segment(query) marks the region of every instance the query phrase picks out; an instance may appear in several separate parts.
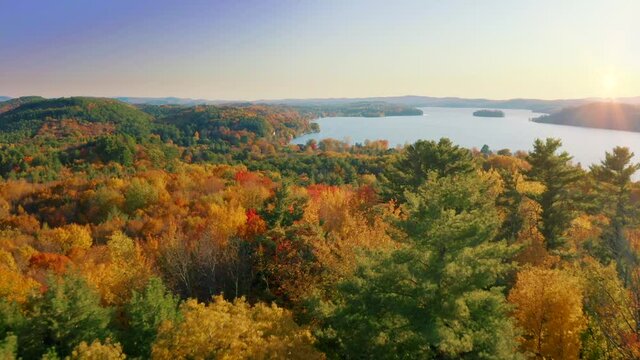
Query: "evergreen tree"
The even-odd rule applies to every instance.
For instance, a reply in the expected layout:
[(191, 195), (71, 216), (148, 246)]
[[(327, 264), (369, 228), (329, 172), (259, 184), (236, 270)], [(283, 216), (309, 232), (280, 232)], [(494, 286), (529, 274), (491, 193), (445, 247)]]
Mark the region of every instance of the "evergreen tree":
[(438, 142), (421, 140), (407, 147), (384, 174), (383, 179), (385, 186), (384, 196), (390, 199), (394, 199), (404, 202), (406, 190), (412, 192), (426, 182), (429, 172), (434, 172), (440, 176), (445, 176), (470, 173), (476, 168), (470, 151), (453, 144), (449, 139), (443, 138)]
[(17, 333), (21, 330), (24, 325), (25, 321), (24, 317), (18, 304), (14, 302), (10, 302), (5, 299), (0, 299), (0, 339), (10, 336)]
[(503, 170), (500, 173), (504, 189), (502, 193), (498, 198), (496, 203), (504, 209), (504, 219), (499, 233), (499, 237), (504, 239), (511, 243), (515, 241), (518, 233), (521, 229), (524, 221), (519, 211), (523, 200), (524, 196), (518, 189), (518, 182), (522, 177), (521, 173)]
[(99, 295), (77, 274), (67, 274), (58, 278), (53, 276), (48, 279), (48, 290), (41, 296), (31, 299), (27, 305), (27, 322), (18, 337), (19, 345), (19, 355), (26, 359), (38, 358), (48, 352), (54, 352), (63, 357), (71, 354), (72, 349), (83, 341), (90, 342), (96, 339), (104, 340), (111, 334), (108, 328), (112, 313), (110, 309), (101, 307)]
[(540, 230), (546, 240), (547, 248), (551, 250), (561, 248), (564, 244), (563, 233), (575, 216), (574, 214), (577, 207), (577, 201), (571, 194), (570, 187), (580, 178), (581, 172), (570, 164), (572, 157), (566, 152), (557, 153), (562, 144), (559, 139), (548, 138), (544, 141), (537, 139), (534, 143), (534, 150), (528, 154), (527, 160), (532, 167), (527, 173), (529, 179), (540, 182), (546, 189), (534, 199), (542, 206)]
[(166, 289), (160, 278), (152, 278), (147, 285), (142, 293), (134, 292), (130, 301), (125, 310), (125, 314), (128, 324), (121, 341), (124, 346), (126, 354), (132, 357), (136, 357), (149, 358), (151, 354), (151, 347), (156, 338), (158, 329), (161, 323), (166, 320), (175, 321), (178, 319), (178, 308), (179, 300)]
[(288, 182), (284, 181), (275, 189), (274, 196), (269, 199), (269, 206), (266, 206), (264, 211), (260, 214), (270, 227), (275, 228), (282, 228), (290, 226), (302, 217), (304, 210), (304, 204), (306, 199), (298, 197), (292, 195), (291, 186)]
[(106, 163), (112, 161), (119, 163), (125, 166), (132, 166), (135, 158), (135, 139), (125, 134), (113, 135), (102, 136), (97, 139), (95, 143), (97, 153), (101, 160)]
[(506, 261), (515, 252), (503, 241), (493, 241), (500, 225), (494, 204), (496, 193), (490, 183), (476, 175), (440, 177), (432, 173), (426, 184), (408, 196), (409, 218), (400, 224), (408, 236), (406, 246), (389, 254), (370, 255), (352, 277), (341, 283), (334, 301), (314, 307), (320, 312), (325, 325), (318, 335), (323, 349), (332, 355), (345, 358), (399, 358), (478, 359), (505, 359), (518, 358), (516, 332), (508, 313), (509, 309), (502, 289), (495, 284), (514, 267)]
[(636, 262), (635, 255), (631, 249), (625, 235), (625, 230), (628, 226), (633, 225), (638, 215), (638, 209), (631, 204), (631, 176), (640, 169), (640, 164), (630, 163), (634, 155), (627, 147), (615, 147), (612, 152), (606, 152), (605, 157), (601, 164), (592, 166), (591, 170), (594, 177), (599, 183), (601, 211), (610, 218), (610, 223), (603, 233), (603, 238), (608, 254), (603, 254), (606, 260), (607, 258), (616, 260), (620, 273), (624, 280), (628, 275), (628, 268)]

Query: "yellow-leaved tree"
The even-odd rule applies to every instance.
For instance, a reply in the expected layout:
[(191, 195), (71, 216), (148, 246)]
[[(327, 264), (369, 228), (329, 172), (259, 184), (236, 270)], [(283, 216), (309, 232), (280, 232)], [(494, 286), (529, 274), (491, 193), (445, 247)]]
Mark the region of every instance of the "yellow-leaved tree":
[(85, 226), (73, 224), (63, 226), (51, 229), (44, 229), (40, 232), (39, 241), (45, 248), (55, 252), (66, 254), (73, 249), (87, 249), (91, 247), (93, 240), (89, 229)]
[(29, 277), (23, 275), (18, 268), (12, 255), (12, 254), (4, 250), (0, 249), (0, 299), (5, 299), (9, 301), (15, 301), (21, 303), (25, 301), (29, 296), (36, 291), (39, 285), (37, 282)]
[(90, 344), (83, 342), (78, 345), (67, 359), (72, 360), (123, 360), (127, 358), (122, 351), (121, 345), (117, 343), (114, 344), (108, 339), (103, 343), (98, 340), (95, 340)]
[(516, 243), (522, 245), (523, 248), (514, 259), (522, 265), (529, 265), (546, 267), (558, 260), (548, 252), (545, 245), (545, 240), (538, 228), (538, 224), (540, 220), (540, 214), (542, 210), (541, 206), (536, 202), (528, 198), (524, 197), (518, 207), (518, 213), (522, 219), (522, 225), (516, 236)]
[(85, 264), (86, 268), (84, 271), (89, 282), (93, 284), (99, 290), (103, 302), (110, 305), (115, 304), (117, 305), (125, 303), (130, 298), (132, 290), (139, 290), (143, 288), (152, 273), (149, 265), (140, 248), (136, 244), (133, 239), (118, 231), (112, 234), (107, 240), (108, 261), (96, 264), (92, 263)]
[[(322, 228), (324, 235), (312, 243), (314, 254), (329, 277), (341, 277), (347, 275), (356, 265), (355, 258), (358, 250), (369, 249), (390, 248), (395, 245), (388, 233), (389, 225), (383, 220), (382, 215), (390, 215), (390, 210), (386, 213), (378, 214), (366, 213), (373, 211), (361, 196), (353, 190), (336, 188), (328, 188), (320, 191), (311, 198), (305, 210), (303, 221), (313, 224), (319, 224)], [(384, 212), (389, 209), (379, 209)]]
[(218, 296), (208, 305), (190, 299), (181, 306), (183, 319), (175, 323), (167, 321), (160, 326), (157, 339), (152, 348), (152, 359), (167, 359), (301, 359), (309, 360), (325, 358), (313, 346), (314, 339), (309, 330), (298, 327), (289, 312), (274, 305), (270, 306), (261, 303), (251, 306), (242, 298), (231, 303)]
[(517, 276), (517, 281), (508, 298), (516, 307), (513, 315), (523, 332), (521, 340), (522, 347), (532, 358), (545, 359), (578, 359), (580, 351), (580, 335), (586, 324), (582, 303), (583, 297), (583, 287), (579, 278), (564, 270), (535, 267), (523, 269)]

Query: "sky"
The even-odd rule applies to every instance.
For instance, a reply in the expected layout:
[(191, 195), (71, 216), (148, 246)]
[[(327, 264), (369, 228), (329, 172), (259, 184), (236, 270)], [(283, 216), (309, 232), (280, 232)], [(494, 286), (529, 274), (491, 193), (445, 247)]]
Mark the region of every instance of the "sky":
[(0, 95), (12, 96), (37, 95), (52, 97), (81, 95), (106, 96), (176, 97), (239, 100), (417, 95), (500, 99), (515, 98), (538, 98), (542, 99), (640, 96), (640, 24), (637, 20), (640, 4), (638, 0), (292, 0), (0, 0)]

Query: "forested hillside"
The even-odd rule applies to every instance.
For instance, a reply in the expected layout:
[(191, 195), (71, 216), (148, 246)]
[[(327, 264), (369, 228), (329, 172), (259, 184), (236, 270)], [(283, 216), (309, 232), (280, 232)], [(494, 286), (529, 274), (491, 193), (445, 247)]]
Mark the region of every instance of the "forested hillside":
[(311, 113), (319, 117), (339, 116), (350, 117), (370, 117), (422, 115), (422, 111), (413, 106), (409, 106), (400, 104), (393, 104), (381, 101), (359, 101), (342, 104), (300, 104), (295, 107), (304, 113)]
[(638, 221), (640, 186), (631, 180), (640, 168), (627, 148), (612, 148), (602, 163), (585, 170), (574, 165), (558, 139), (539, 139), (530, 153), (478, 151), (460, 148), (447, 139), (420, 142), (393, 150), (384, 139), (352, 145), (332, 139), (291, 146), (292, 137), (316, 130), (310, 113), (293, 107), (243, 104), (231, 106), (129, 105), (115, 100), (90, 98), (38, 99), (21, 100), (0, 116), (0, 358), (45, 359), (336, 359), (632, 359), (640, 357), (640, 225)]
[(567, 108), (561, 110), (535, 119), (536, 122), (575, 126), (599, 128), (628, 131), (640, 132), (640, 106), (633, 105), (614, 102), (596, 102), (580, 106)]

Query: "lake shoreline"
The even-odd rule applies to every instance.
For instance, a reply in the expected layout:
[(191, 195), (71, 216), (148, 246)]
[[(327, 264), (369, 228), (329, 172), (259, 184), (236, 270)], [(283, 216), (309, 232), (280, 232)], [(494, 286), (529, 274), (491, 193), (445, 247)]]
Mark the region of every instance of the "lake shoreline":
[[(626, 146), (640, 156), (640, 133), (618, 130), (534, 122), (530, 120), (545, 114), (523, 109), (498, 109), (505, 112), (504, 118), (490, 117), (480, 120), (471, 114), (480, 108), (421, 107), (422, 116), (396, 116), (360, 118), (356, 117), (333, 117), (313, 119), (320, 127), (320, 132), (297, 137), (292, 140), (291, 144), (304, 144), (311, 139), (319, 141), (325, 138), (340, 140), (346, 139), (353, 143), (363, 143), (367, 140), (388, 140), (390, 147), (402, 146), (420, 140), (438, 140), (443, 137), (450, 138), (454, 143), (467, 148), (480, 148), (487, 144), (492, 151), (507, 149), (513, 151), (528, 151), (532, 149), (533, 141), (537, 138), (556, 137), (563, 141), (563, 149), (574, 155), (574, 162), (589, 165), (597, 163), (604, 158), (604, 151), (609, 151), (616, 146)], [(585, 142), (592, 145), (585, 147)]]

